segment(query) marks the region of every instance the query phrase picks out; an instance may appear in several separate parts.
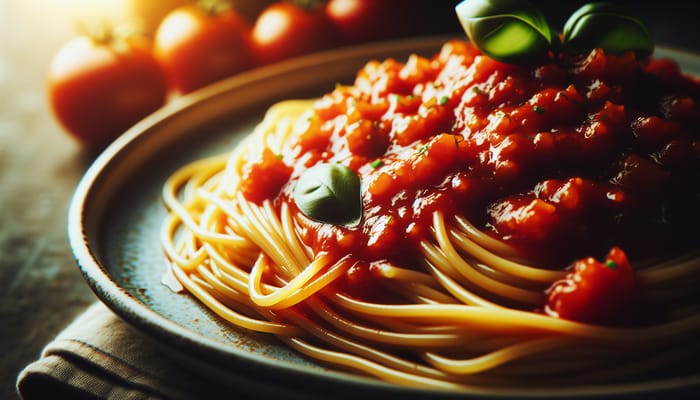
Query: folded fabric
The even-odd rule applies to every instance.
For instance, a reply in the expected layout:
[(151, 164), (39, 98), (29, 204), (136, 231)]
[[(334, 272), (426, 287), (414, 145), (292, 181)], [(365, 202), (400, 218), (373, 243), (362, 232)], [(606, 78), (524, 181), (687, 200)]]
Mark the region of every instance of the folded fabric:
[(101, 303), (96, 303), (91, 306), (45, 347), (39, 359), (26, 367), (18, 376), (17, 389), (21, 398), (28, 400), (54, 398), (85, 399), (196, 399), (222, 397), (241, 399), (231, 389), (212, 382), (182, 367), (164, 354)]

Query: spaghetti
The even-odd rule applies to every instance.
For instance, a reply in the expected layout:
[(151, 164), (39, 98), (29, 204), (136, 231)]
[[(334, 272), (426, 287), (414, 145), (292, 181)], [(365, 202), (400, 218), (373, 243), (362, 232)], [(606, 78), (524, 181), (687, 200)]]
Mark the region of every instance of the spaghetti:
[[(400, 384), (451, 389), (508, 383), (526, 386), (563, 385), (624, 381), (678, 364), (699, 354), (700, 310), (694, 290), (700, 276), (700, 263), (686, 224), (666, 221), (660, 237), (672, 230), (683, 246), (674, 258), (636, 245), (635, 230), (658, 222), (642, 216), (658, 208), (677, 213), (689, 209), (685, 196), (697, 194), (697, 182), (689, 181), (697, 164), (697, 132), (687, 133), (697, 122), (698, 84), (679, 74), (658, 73), (666, 64), (640, 63), (631, 56), (607, 56), (595, 50), (586, 59), (558, 60), (536, 67), (519, 67), (493, 62), (464, 42), (449, 42), (432, 60), (413, 56), (404, 64), (391, 60), (367, 63), (352, 86), (340, 86), (319, 100), (284, 101), (271, 107), (257, 129), (231, 153), (197, 161), (176, 171), (164, 185), (164, 200), (170, 211), (162, 232), (162, 244), (175, 276), (189, 292), (220, 317), (239, 327), (272, 334), (305, 356)], [(291, 193), (300, 176), (312, 166), (324, 162), (342, 163), (362, 178), (364, 212), (359, 227), (345, 227), (322, 222), (300, 212)], [(581, 291), (573, 282), (600, 267), (607, 274), (623, 274), (629, 266), (620, 249), (610, 251), (605, 265), (584, 255), (610, 247), (610, 239), (623, 242), (633, 259), (631, 299), (615, 297), (621, 290), (597, 293), (623, 305), (613, 315), (570, 312), (574, 301), (559, 293)], [(679, 178), (683, 184), (640, 183), (631, 157), (649, 173)], [(624, 90), (654, 80), (653, 98), (626, 98)], [(668, 161), (680, 149), (691, 151), (690, 162)], [(671, 127), (675, 130), (660, 140), (654, 132)], [(655, 154), (662, 161), (649, 167), (647, 154)], [(649, 114), (647, 104), (662, 105), (662, 111)], [(594, 153), (601, 164), (592, 169)]]

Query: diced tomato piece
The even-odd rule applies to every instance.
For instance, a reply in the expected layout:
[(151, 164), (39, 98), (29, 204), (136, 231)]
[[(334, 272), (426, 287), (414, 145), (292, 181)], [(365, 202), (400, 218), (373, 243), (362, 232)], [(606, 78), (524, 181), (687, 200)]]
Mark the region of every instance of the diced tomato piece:
[(489, 207), (489, 212), (493, 224), (496, 228), (501, 236), (507, 236), (530, 241), (539, 241), (552, 236), (556, 231), (559, 226), (560, 219), (555, 206), (545, 201), (528, 196), (519, 196), (510, 198), (500, 201)]
[(364, 119), (354, 123), (348, 127), (346, 132), (345, 137), (349, 151), (355, 155), (374, 156), (383, 155), (390, 141), (388, 133), (379, 129), (378, 125), (369, 120)]
[(617, 184), (635, 192), (656, 192), (668, 182), (670, 178), (670, 173), (650, 159), (636, 154), (631, 154), (626, 157), (622, 163), (621, 169), (612, 180)]
[(625, 319), (625, 314), (633, 304), (635, 299), (635, 274), (624, 252), (619, 247), (613, 247), (602, 262), (590, 257), (576, 261), (572, 272), (564, 279), (555, 283), (548, 291), (549, 294), (545, 312), (551, 316), (593, 324), (611, 324)]
[(264, 148), (262, 152), (257, 159), (248, 162), (243, 168), (240, 189), (243, 194), (248, 200), (259, 204), (268, 199), (274, 199), (279, 193), (283, 185), (288, 181), (293, 169), (292, 167), (286, 165), (281, 158), (276, 155), (268, 148)]
[(681, 127), (679, 123), (661, 118), (657, 116), (648, 116), (644, 117), (639, 117), (631, 123), (632, 130), (641, 148), (648, 150), (654, 150), (663, 144), (668, 142), (680, 134)]

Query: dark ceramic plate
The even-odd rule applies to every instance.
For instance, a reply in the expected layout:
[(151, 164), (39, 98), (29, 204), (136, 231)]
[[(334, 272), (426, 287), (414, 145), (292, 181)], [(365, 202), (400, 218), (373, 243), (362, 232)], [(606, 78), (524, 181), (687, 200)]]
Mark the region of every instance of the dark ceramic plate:
[[(332, 90), (336, 82), (351, 83), (357, 70), (369, 60), (391, 57), (403, 60), (411, 53), (433, 55), (446, 38), (420, 38), (373, 44), (329, 51), (250, 71), (175, 100), (162, 110), (140, 122), (101, 154), (88, 171), (77, 188), (70, 208), (68, 226), (71, 246), (86, 280), (101, 300), (125, 320), (159, 344), (176, 359), (198, 371), (232, 386), (231, 392), (258, 398), (276, 396), (287, 399), (340, 398), (437, 398), (591, 398), (688, 393), (700, 388), (700, 375), (623, 385), (533, 390), (523, 393), (507, 387), (463, 393), (450, 393), (401, 387), (320, 365), (299, 356), (271, 337), (233, 328), (208, 311), (187, 294), (176, 294), (160, 282), (166, 267), (159, 243), (159, 232), (165, 211), (160, 199), (162, 185), (169, 174), (188, 161), (229, 151), (251, 130), (271, 104), (282, 99), (314, 97)], [(700, 76), (700, 56), (662, 48), (656, 56), (668, 56), (678, 61), (686, 72)]]

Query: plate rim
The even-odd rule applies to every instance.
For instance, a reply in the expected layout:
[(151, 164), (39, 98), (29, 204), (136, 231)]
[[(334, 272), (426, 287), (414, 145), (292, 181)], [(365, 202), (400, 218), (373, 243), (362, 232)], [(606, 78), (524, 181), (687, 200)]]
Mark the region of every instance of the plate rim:
[[(119, 285), (99, 260), (98, 251), (92, 248), (89, 229), (86, 222), (89, 203), (100, 180), (119, 156), (135, 146), (146, 136), (157, 134), (159, 125), (197, 105), (239, 89), (241, 86), (261, 81), (282, 73), (289, 73), (323, 63), (336, 63), (389, 49), (396, 51), (433, 48), (439, 50), (441, 44), (456, 36), (437, 36), (406, 38), (332, 49), (244, 72), (175, 99), (128, 130), (98, 155), (76, 186), (68, 208), (67, 229), (69, 245), (84, 279), (100, 300), (130, 325), (147, 336), (183, 353), (186, 357), (195, 357), (205, 362), (246, 367), (255, 372), (272, 373), (291, 382), (301, 378), (323, 384), (342, 384), (355, 390), (371, 392), (375, 391), (406, 395), (445, 396), (492, 398), (521, 398), (523, 394), (485, 388), (471, 392), (459, 392), (401, 386), (323, 365), (328, 370), (321, 373), (290, 362), (268, 360), (205, 336), (180, 325), (155, 311)], [(547, 398), (590, 396), (642, 394), (652, 391), (666, 391), (686, 387), (700, 387), (700, 374), (679, 378), (668, 378), (650, 382), (596, 386), (586, 390), (578, 387), (572, 396), (572, 388), (535, 390), (527, 397)], [(680, 53), (700, 60), (700, 55), (681, 49), (656, 46), (661, 50)], [(96, 213), (102, 218), (105, 211)]]

